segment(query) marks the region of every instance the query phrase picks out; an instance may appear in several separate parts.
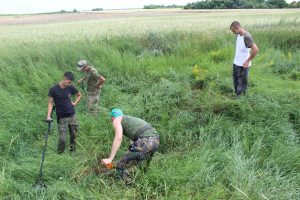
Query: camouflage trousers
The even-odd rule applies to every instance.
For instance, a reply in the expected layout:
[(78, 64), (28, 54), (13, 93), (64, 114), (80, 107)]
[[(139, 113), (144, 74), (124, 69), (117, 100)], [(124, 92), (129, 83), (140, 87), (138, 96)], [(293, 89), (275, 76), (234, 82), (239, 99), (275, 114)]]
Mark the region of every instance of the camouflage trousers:
[(58, 153), (63, 153), (65, 149), (66, 139), (67, 135), (67, 131), (69, 130), (70, 136), (70, 152), (75, 151), (76, 140), (77, 130), (78, 132), (78, 127), (75, 115), (74, 116), (60, 119), (58, 123), (58, 132), (59, 136), (58, 147)]
[(91, 115), (97, 116), (97, 115), (99, 111), (99, 104), (98, 106), (99, 102), (100, 96), (101, 91), (96, 91), (98, 92), (88, 92), (88, 97), (87, 106), (88, 110)]
[(157, 150), (159, 147), (159, 136), (154, 136), (152, 137), (142, 137), (129, 146), (129, 151), (123, 156), (121, 160), (117, 162), (117, 166), (116, 167), (117, 171), (123, 180), (127, 181), (126, 179), (131, 176), (130, 175), (126, 169), (127, 169), (135, 165), (137, 166), (145, 172), (148, 168), (154, 154)]

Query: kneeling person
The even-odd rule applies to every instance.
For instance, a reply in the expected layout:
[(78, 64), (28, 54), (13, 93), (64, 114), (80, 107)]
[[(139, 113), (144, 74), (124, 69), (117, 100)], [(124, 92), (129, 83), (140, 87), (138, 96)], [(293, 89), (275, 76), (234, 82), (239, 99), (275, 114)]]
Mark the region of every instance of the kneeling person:
[(126, 182), (130, 176), (126, 169), (128, 167), (132, 165), (137, 165), (141, 167), (143, 161), (146, 161), (144, 170), (146, 170), (149, 165), (152, 158), (154, 154), (157, 150), (159, 146), (159, 136), (154, 128), (148, 123), (142, 119), (130, 116), (124, 115), (120, 109), (113, 109), (111, 112), (113, 126), (115, 130), (115, 137), (113, 141), (112, 148), (109, 158), (105, 159), (102, 159), (102, 163), (107, 165), (112, 162), (121, 144), (122, 140), (123, 134), (130, 139), (133, 143), (129, 147), (129, 151), (123, 156), (121, 160), (117, 162), (117, 170)]

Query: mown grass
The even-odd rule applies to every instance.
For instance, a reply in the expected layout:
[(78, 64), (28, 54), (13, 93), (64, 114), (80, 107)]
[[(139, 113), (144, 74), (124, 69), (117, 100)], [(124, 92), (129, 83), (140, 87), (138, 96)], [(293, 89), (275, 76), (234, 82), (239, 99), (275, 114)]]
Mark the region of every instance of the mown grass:
[[(163, 33), (149, 30), (140, 35), (118, 35), (91, 37), (86, 37), (87, 32), (73, 26), (77, 39), (65, 37), (56, 38), (54, 32), (46, 33), (50, 28), (42, 29), (41, 38), (31, 38), (31, 34), (26, 31), (22, 43), (17, 33), (14, 41), (2, 43), (0, 63), (0, 111), (0, 145), (1, 149), (0, 198), (5, 199), (300, 199), (300, 150), (299, 146), (300, 100), (299, 79), (293, 77), (293, 73), (299, 73), (299, 22), (292, 17), (283, 23), (278, 16), (276, 24), (258, 21), (249, 25), (256, 41), (261, 50), (250, 71), (250, 85), (248, 95), (238, 100), (234, 99), (231, 79), (232, 61), (235, 41), (233, 35), (226, 29), (223, 34), (211, 34), (196, 32), (171, 31)], [(99, 175), (88, 173), (98, 162), (98, 158), (106, 156), (110, 150), (113, 133), (110, 120), (106, 112), (102, 111), (99, 118), (93, 118), (86, 114), (86, 110), (83, 100), (77, 108), (80, 131), (78, 138), (78, 150), (75, 155), (56, 155), (57, 137), (56, 124), (50, 136), (45, 164), (45, 181), (49, 188), (43, 192), (38, 192), (32, 188), (37, 178), (46, 127), (42, 121), (46, 115), (48, 88), (59, 81), (64, 71), (71, 70), (75, 72), (78, 79), (82, 75), (75, 71), (76, 61), (83, 58), (88, 59), (107, 80), (102, 94), (101, 107), (116, 106), (122, 108), (125, 113), (146, 119), (161, 133), (161, 148), (155, 156), (147, 175), (135, 170), (135, 183), (131, 186), (127, 186), (112, 173)], [(26, 30), (34, 30), (32, 26), (18, 26), (8, 28), (11, 33)], [(129, 142), (125, 140), (118, 159), (126, 149)], [(196, 75), (194, 69), (195, 65), (199, 69)], [(58, 27), (63, 25), (57, 24), (51, 26)]]

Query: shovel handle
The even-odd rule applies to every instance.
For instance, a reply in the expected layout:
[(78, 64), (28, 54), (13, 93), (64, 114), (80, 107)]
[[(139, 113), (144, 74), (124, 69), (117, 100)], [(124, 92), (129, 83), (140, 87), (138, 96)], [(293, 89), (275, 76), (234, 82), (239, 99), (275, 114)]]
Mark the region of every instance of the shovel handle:
[(48, 123), (52, 123), (53, 121), (53, 119), (50, 120), (46, 119), (48, 120), (44, 120), (44, 122)]

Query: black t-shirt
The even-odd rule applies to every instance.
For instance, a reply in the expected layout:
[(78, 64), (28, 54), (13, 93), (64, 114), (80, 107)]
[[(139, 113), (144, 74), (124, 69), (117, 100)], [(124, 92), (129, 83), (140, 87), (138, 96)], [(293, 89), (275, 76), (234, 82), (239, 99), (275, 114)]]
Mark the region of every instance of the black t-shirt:
[(56, 108), (57, 121), (61, 120), (60, 119), (73, 116), (75, 113), (75, 109), (71, 102), (71, 97), (72, 95), (76, 95), (78, 92), (78, 91), (74, 86), (70, 86), (66, 88), (61, 88), (59, 84), (54, 86), (49, 90), (48, 96), (53, 98)]

